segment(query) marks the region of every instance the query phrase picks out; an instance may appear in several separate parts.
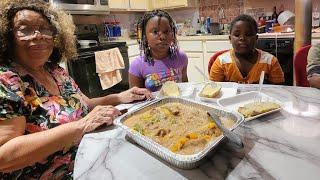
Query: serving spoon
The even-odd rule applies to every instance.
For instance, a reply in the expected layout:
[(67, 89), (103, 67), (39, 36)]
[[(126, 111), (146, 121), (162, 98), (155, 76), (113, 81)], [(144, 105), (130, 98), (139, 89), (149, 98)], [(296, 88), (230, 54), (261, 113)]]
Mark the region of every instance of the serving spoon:
[(207, 113), (215, 123), (218, 127), (229, 140), (238, 148), (243, 148), (244, 146), (242, 141), (239, 137), (239, 136), (235, 134), (235, 133), (224, 127), (224, 126), (221, 121), (219, 116), (212, 112), (208, 111), (207, 112)]

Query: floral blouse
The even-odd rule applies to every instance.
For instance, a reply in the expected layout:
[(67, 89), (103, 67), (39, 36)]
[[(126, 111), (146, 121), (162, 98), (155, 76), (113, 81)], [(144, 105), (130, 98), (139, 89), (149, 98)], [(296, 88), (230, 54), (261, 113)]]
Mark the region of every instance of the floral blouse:
[[(0, 66), (0, 121), (5, 121), (11, 118), (21, 116), (25, 116), (27, 121), (25, 130), (25, 134), (29, 134), (47, 130), (68, 122), (75, 121), (86, 115), (89, 111), (87, 104), (82, 100), (81, 95), (82, 93), (71, 77), (67, 75), (66, 71), (60, 67), (56, 67), (49, 71), (59, 88), (60, 96), (52, 95), (40, 84), (35, 81), (30, 75), (26, 74), (24, 75), (20, 74), (13, 69), (13, 66), (7, 67)], [(72, 147), (66, 152), (59, 151), (51, 155), (43, 162), (39, 162), (32, 166), (10, 173), (0, 173), (0, 179), (55, 179), (63, 177), (63, 179), (72, 179), (73, 167), (73, 163), (75, 158), (77, 147)]]

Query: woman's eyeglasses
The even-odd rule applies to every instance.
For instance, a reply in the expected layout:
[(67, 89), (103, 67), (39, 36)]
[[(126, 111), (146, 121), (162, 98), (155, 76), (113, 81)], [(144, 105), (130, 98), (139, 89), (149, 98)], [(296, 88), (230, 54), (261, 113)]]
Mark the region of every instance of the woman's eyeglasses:
[(54, 28), (50, 26), (49, 27), (45, 26), (18, 26), (18, 27), (13, 29), (15, 30), (17, 36), (25, 38), (24, 37), (28, 38), (34, 36), (35, 33), (39, 33), (46, 38), (49, 39), (53, 38), (53, 37), (56, 33), (56, 32)]

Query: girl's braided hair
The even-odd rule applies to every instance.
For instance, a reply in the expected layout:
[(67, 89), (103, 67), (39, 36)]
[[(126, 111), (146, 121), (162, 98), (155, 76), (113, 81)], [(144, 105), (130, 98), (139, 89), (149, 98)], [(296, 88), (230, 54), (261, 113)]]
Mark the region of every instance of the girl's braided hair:
[(148, 43), (146, 35), (146, 26), (149, 20), (154, 17), (159, 16), (157, 17), (161, 18), (163, 17), (168, 19), (170, 27), (172, 31), (173, 37), (173, 42), (169, 49), (169, 55), (170, 59), (174, 59), (177, 53), (178, 47), (176, 36), (177, 31), (176, 26), (176, 25), (173, 19), (169, 14), (169, 13), (163, 10), (155, 9), (157, 10), (155, 10), (145, 13), (139, 23), (139, 27), (141, 28), (142, 32), (142, 34), (140, 42), (139, 41), (140, 47), (140, 55), (144, 54), (145, 56), (145, 61), (149, 63), (150, 64), (154, 64), (154, 60), (153, 60), (149, 44)]

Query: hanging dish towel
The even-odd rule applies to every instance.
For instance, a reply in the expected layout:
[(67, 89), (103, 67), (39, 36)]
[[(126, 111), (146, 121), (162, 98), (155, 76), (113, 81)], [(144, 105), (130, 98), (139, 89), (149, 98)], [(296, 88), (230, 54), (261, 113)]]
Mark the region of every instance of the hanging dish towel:
[(125, 68), (124, 61), (119, 49), (118, 48), (114, 48), (112, 49), (100, 51), (95, 51), (96, 74), (97, 72), (100, 79), (101, 86), (103, 90), (107, 89), (113, 86), (118, 83), (122, 80), (120, 70)]

